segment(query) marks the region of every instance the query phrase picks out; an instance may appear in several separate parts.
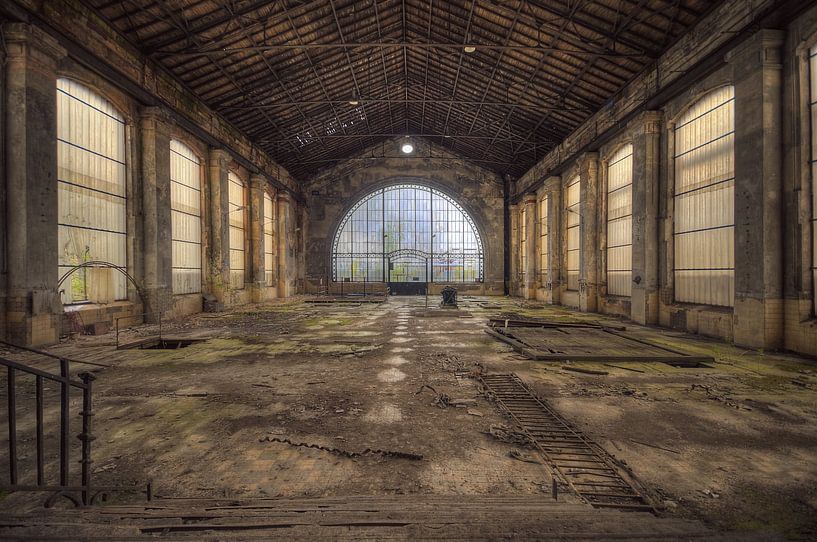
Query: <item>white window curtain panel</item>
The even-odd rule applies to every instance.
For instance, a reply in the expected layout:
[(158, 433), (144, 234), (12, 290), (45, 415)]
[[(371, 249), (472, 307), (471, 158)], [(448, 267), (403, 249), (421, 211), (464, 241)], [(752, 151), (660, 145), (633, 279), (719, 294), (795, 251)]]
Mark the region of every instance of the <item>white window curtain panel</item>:
[(548, 239), (548, 210), (549, 196), (546, 195), (539, 200), (539, 213), (540, 235), (539, 255), (540, 255), (539, 267), (540, 279), (542, 286), (546, 285), (549, 281), (549, 263), (548, 258), (549, 254)]
[(524, 281), (526, 274), (528, 257), (527, 252), (528, 235), (527, 220), (527, 206), (523, 203), (520, 209), (520, 224), (519, 228), (520, 234), (520, 266), (519, 273), (520, 279)]
[(581, 259), (581, 190), (580, 177), (577, 175), (570, 180), (566, 187), (566, 197), (567, 249), (566, 253), (567, 259), (567, 289), (574, 291), (579, 290), (579, 283)]
[(630, 296), (632, 283), (632, 158), (633, 150), (632, 145), (628, 144), (619, 150), (610, 158), (607, 168), (607, 293), (611, 295), (624, 296)]
[(228, 197), (230, 264), (230, 288), (235, 289), (243, 289), (245, 284), (245, 230), (247, 201), (246, 186), (236, 174), (230, 171), (228, 175), (229, 193)]
[(269, 193), (264, 192), (264, 225), (263, 229), (264, 241), (264, 255), (265, 277), (265, 282), (267, 286), (273, 286), (274, 270), (274, 251), (275, 247), (274, 240), (275, 223), (276, 219), (274, 202)]
[(198, 158), (189, 147), (173, 139), (170, 144), (171, 192), (172, 278), (172, 290), (174, 294), (187, 294), (200, 292), (202, 279), (201, 239), (201, 166)]
[[(92, 261), (103, 261), (123, 268), (127, 267), (126, 232), (126, 140), (124, 119), (112, 104), (87, 87), (69, 79), (60, 78), (57, 82), (58, 207), (59, 275), (63, 275), (76, 265)], [(104, 303), (127, 298), (127, 282), (125, 276), (111, 269), (88, 268), (74, 271), (63, 284), (61, 299), (64, 304), (91, 302)]]
[(674, 240), (675, 301), (720, 306), (734, 306), (734, 87), (726, 86), (712, 91), (699, 100), (677, 121), (675, 129)]
[(811, 214), (812, 256), (811, 268), (812, 274), (812, 285), (813, 307), (814, 314), (817, 314), (817, 46), (810, 49), (809, 65), (810, 71), (810, 97), (811, 141), (811, 153), (810, 160), (811, 164), (812, 186), (812, 216)]

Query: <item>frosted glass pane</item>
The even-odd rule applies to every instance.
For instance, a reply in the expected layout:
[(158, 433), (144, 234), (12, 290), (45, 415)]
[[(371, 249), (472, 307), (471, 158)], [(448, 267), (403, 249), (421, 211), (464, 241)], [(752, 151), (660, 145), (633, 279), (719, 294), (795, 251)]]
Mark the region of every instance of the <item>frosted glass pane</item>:
[[(83, 85), (67, 79), (57, 79), (57, 142), (59, 273), (60, 277), (70, 271), (72, 267), (89, 261), (103, 261), (123, 268), (127, 268), (125, 129), (124, 119), (109, 102)], [(86, 301), (104, 301), (127, 298), (127, 284), (125, 276), (113, 270), (85, 269), (74, 272), (64, 281), (61, 296), (62, 302), (68, 304)]]
[[(426, 280), (426, 260), (433, 271), (434, 281), (481, 281), (483, 252), (481, 238), (471, 219), (464, 210), (447, 196), (427, 187), (412, 185), (398, 185), (376, 191), (355, 204), (343, 219), (333, 242), (333, 280), (372, 281), (388, 280), (401, 281)], [(384, 259), (393, 263), (391, 274), (384, 274)]]
[(706, 95), (693, 105), (677, 123), (675, 133), (675, 182), (674, 211), (675, 297), (676, 301), (725, 306), (732, 306), (734, 295), (734, 93), (732, 87), (722, 87)]

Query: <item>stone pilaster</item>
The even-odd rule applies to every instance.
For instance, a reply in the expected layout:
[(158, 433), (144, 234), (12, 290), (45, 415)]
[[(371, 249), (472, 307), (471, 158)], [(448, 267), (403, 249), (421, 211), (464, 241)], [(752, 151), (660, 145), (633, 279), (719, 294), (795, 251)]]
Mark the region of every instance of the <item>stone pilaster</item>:
[(537, 230), (537, 199), (535, 194), (530, 194), (525, 196), (523, 204), (525, 209), (527, 239), (526, 246), (526, 262), (524, 290), (524, 297), (527, 299), (535, 299), (535, 295), (538, 282), (537, 265), (538, 254), (537, 253), (538, 239)]
[(57, 289), (59, 254), (56, 210), (58, 206), (57, 163), (57, 122), (56, 95), (57, 61), (65, 55), (65, 50), (51, 37), (35, 27), (21, 23), (7, 23), (2, 26), (6, 56), (4, 68), (5, 155), (7, 267), (6, 313), (7, 339), (15, 343), (26, 345), (43, 345), (57, 342), (60, 330), (62, 309)]
[(545, 179), (544, 188), (549, 197), (548, 210), (548, 279), (542, 286), (545, 291), (545, 300), (550, 303), (556, 304), (560, 302), (560, 289), (564, 281), (562, 261), (562, 216), (561, 177), (553, 176)]
[(278, 297), (289, 297), (295, 293), (295, 282), (297, 278), (297, 269), (296, 254), (297, 238), (295, 230), (296, 219), (294, 213), (292, 197), (288, 192), (280, 191), (277, 198), (277, 216), (278, 264)]
[(782, 47), (785, 37), (784, 31), (761, 30), (727, 59), (734, 66), (735, 88), (735, 282), (734, 339), (737, 344), (750, 347), (779, 348), (783, 342), (783, 257), (782, 132)]
[(520, 268), (520, 246), (519, 209), (518, 205), (514, 204), (509, 206), (509, 214), (511, 234), (510, 237), (511, 244), (510, 249), (510, 280), (509, 291), (511, 295), (518, 295), (521, 287), (519, 283)]
[(579, 288), (579, 307), (581, 311), (590, 312), (596, 311), (598, 306), (598, 256), (599, 252), (598, 239), (598, 157), (597, 153), (585, 153), (580, 160), (581, 194), (581, 204), (580, 208), (581, 220), (581, 254)]
[(659, 316), (659, 210), (660, 137), (662, 118), (661, 111), (647, 111), (642, 116), (641, 123), (635, 131), (633, 144), (632, 235), (632, 270), (631, 319), (641, 324), (657, 324)]
[(146, 316), (148, 322), (157, 322), (161, 315), (172, 310), (172, 236), (170, 162), (170, 139), (169, 120), (166, 114), (158, 107), (146, 107), (140, 111), (140, 131), (142, 147), (142, 258), (144, 265), (142, 281), (147, 299)]
[(266, 180), (263, 176), (255, 174), (250, 177), (249, 210), (249, 227), (250, 241), (249, 246), (250, 252), (249, 256), (250, 266), (248, 280), (250, 284), (252, 301), (256, 302), (261, 301), (263, 289), (265, 285), (264, 242), (264, 236), (263, 232), (265, 220), (263, 195), (265, 190)]
[(227, 303), (230, 284), (229, 267), (229, 192), (228, 169), (230, 158), (228, 153), (221, 149), (211, 149), (208, 156), (207, 187), (209, 195), (209, 229), (208, 250), (207, 283), (208, 290), (220, 303)]

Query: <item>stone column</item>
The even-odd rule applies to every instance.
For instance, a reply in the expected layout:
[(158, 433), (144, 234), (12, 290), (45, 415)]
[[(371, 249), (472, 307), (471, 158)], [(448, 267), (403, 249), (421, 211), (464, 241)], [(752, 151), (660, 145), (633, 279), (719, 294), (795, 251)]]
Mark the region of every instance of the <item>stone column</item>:
[(581, 194), (581, 253), (579, 287), (579, 307), (582, 312), (596, 312), (598, 305), (598, 251), (598, 157), (597, 153), (585, 153), (580, 160)]
[(51, 37), (37, 28), (23, 23), (8, 23), (2, 26), (6, 53), (4, 103), (5, 123), (6, 231), (8, 261), (6, 310), (7, 338), (12, 342), (24, 345), (43, 345), (57, 342), (60, 330), (62, 307), (57, 289), (59, 257), (58, 224), (56, 73), (57, 61), (65, 55), (65, 50)]
[(272, 200), (272, 216), (265, 216), (264, 223), (272, 226), (272, 247), (265, 247), (265, 251), (271, 249), (272, 257), (271, 269), (265, 269), (265, 272), (271, 272), (271, 279), (270, 283), (265, 285), (268, 289), (266, 296), (267, 299), (277, 297), (277, 290), (279, 282), (279, 248), (281, 241), (279, 237), (277, 203), (278, 191), (273, 188), (269, 188), (269, 194)]
[(545, 180), (544, 186), (549, 199), (548, 208), (548, 265), (549, 269), (548, 280), (544, 285), (546, 301), (553, 304), (558, 304), (561, 299), (560, 293), (563, 282), (562, 249), (562, 221), (561, 176), (552, 176)]
[(728, 60), (734, 67), (735, 91), (735, 280), (734, 339), (736, 344), (749, 347), (778, 348), (783, 344), (783, 226), (782, 161), (782, 48), (786, 32), (774, 30), (761, 30), (739, 49), (729, 56)]
[(660, 137), (662, 114), (658, 111), (648, 111), (643, 114), (641, 123), (635, 131), (633, 145), (632, 232), (632, 270), (631, 318), (636, 322), (642, 324), (658, 324), (659, 315), (659, 209)]
[(144, 268), (142, 280), (148, 304), (145, 308), (147, 322), (157, 322), (162, 314), (172, 309), (172, 234), (170, 168), (170, 139), (167, 115), (159, 107), (146, 107), (141, 110), (140, 119), (140, 129), (142, 148), (142, 233), (142, 257)]
[(510, 241), (511, 239), (510, 254), (510, 279), (509, 292), (511, 296), (519, 295), (520, 286), (519, 282), (519, 275), (520, 271), (519, 266), (520, 259), (519, 254), (519, 237), (520, 233), (519, 226), (519, 207), (515, 204), (509, 205), (509, 213), (511, 232)]
[(295, 248), (297, 243), (291, 195), (285, 191), (279, 191), (277, 199), (277, 215), (278, 265), (278, 297), (288, 297), (294, 294), (294, 282), (293, 278), (296, 274)]
[(219, 149), (211, 149), (208, 158), (208, 168), (207, 175), (209, 199), (209, 228), (207, 278), (208, 291), (221, 303), (226, 303), (230, 286), (229, 267), (229, 192), (228, 167), (230, 160), (229, 154), (225, 150)]
[(260, 302), (265, 284), (264, 239), (263, 233), (265, 220), (263, 195), (265, 190), (266, 180), (262, 175), (254, 174), (250, 176), (249, 213), (250, 253), (249, 257), (250, 265), (249, 274), (252, 302)]
[(537, 252), (538, 240), (536, 223), (537, 221), (537, 199), (535, 194), (530, 194), (525, 196), (524, 202), (525, 208), (527, 240), (526, 247), (526, 262), (524, 292), (525, 299), (535, 299), (538, 280), (537, 271)]

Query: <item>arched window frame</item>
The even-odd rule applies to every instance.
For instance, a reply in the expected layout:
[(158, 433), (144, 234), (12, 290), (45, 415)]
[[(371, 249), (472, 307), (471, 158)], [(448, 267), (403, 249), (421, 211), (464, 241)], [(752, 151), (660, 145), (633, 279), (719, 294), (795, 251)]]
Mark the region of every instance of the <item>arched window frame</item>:
[(268, 190), (264, 190), (263, 197), (264, 215), (263, 233), (264, 245), (264, 260), (265, 282), (266, 286), (274, 286), (276, 273), (275, 258), (276, 249), (275, 236), (277, 216), (276, 209), (276, 196)]
[(201, 157), (189, 146), (179, 139), (170, 139), (170, 168), (171, 208), (172, 292), (179, 295), (200, 293), (202, 289), (202, 209), (203, 167)]
[[(450, 196), (436, 188), (416, 183), (399, 183), (376, 189), (364, 195), (345, 213), (334, 233), (330, 257), (333, 281), (368, 282), (380, 282), (389, 280), (386, 260), (389, 253), (400, 259), (393, 262), (411, 259), (416, 267), (423, 258), (428, 257), (431, 269), (422, 272), (430, 282), (484, 282), (484, 247), (481, 234), (470, 214)], [(427, 227), (423, 221), (415, 221), (414, 230), (417, 240), (426, 234), (431, 235), (432, 243), (429, 247), (426, 240), (420, 239), (420, 249), (403, 246), (402, 234), (396, 246), (387, 233), (378, 234), (376, 224), (393, 224), (394, 220), (387, 218), (387, 214), (394, 211), (392, 202), (399, 201), (399, 190), (414, 190), (414, 210), (417, 204), (417, 192), (428, 193), (430, 220)], [(448, 235), (458, 233), (473, 233), (476, 248), (474, 252), (460, 252), (442, 251), (441, 246), (443, 242), (447, 243)], [(339, 246), (348, 242), (355, 246), (366, 245), (366, 252), (354, 251), (340, 251)], [(360, 270), (344, 265), (361, 258), (366, 258), (366, 265)], [(473, 280), (466, 277), (466, 262), (474, 262), (475, 271), (467, 273)], [(459, 255), (462, 262), (462, 270), (457, 272), (456, 260)], [(435, 207), (433, 202), (442, 200), (447, 204), (442, 208)], [(365, 216), (356, 212), (365, 206)], [(402, 216), (398, 214), (400, 224), (404, 223)], [(375, 226), (375, 231), (371, 231), (370, 225)], [(392, 197), (397, 192), (398, 199)], [(369, 206), (370, 201), (376, 205)]]
[(630, 297), (632, 289), (632, 199), (633, 177), (633, 145), (629, 141), (619, 145), (604, 161), (605, 227), (606, 236), (605, 253), (605, 266), (607, 295)]
[[(126, 269), (128, 262), (127, 236), (128, 232), (128, 185), (129, 181), (128, 120), (126, 114), (113, 101), (93, 86), (69, 76), (61, 76), (56, 81), (58, 157), (57, 180), (58, 189), (59, 275), (61, 276), (71, 268), (86, 261), (104, 261)], [(72, 273), (61, 293), (63, 304), (68, 305), (99, 301), (127, 299), (127, 280), (125, 276), (110, 269), (80, 269)], [(107, 201), (108, 205), (101, 207), (98, 201)]]
[(230, 267), (230, 288), (234, 290), (245, 289), (246, 275), (248, 207), (248, 185), (236, 172), (228, 171), (228, 208)]
[(812, 34), (798, 49), (798, 56), (801, 60), (801, 110), (802, 156), (803, 172), (801, 186), (802, 203), (797, 202), (808, 217), (808, 226), (803, 229), (802, 236), (803, 270), (808, 277), (802, 290), (811, 296), (811, 304), (808, 315), (814, 318), (817, 314), (817, 34)]
[(538, 214), (539, 224), (539, 264), (540, 282), (542, 286), (547, 285), (550, 281), (549, 248), (548, 244), (549, 236), (549, 225), (548, 221), (549, 211), (549, 203), (550, 199), (549, 194), (545, 193), (538, 200), (538, 204), (539, 210)]
[[(730, 307), (734, 306), (734, 191), (735, 182), (734, 167), (734, 120), (735, 108), (734, 85), (727, 84), (714, 87), (699, 95), (686, 106), (668, 126), (672, 140), (670, 158), (673, 175), (671, 186), (673, 217), (673, 271), (674, 300), (679, 303), (692, 303), (701, 305)], [(687, 162), (697, 165), (692, 159), (706, 151), (712, 152), (713, 145), (726, 147), (726, 165), (731, 165), (718, 174), (699, 182), (689, 182), (682, 178), (684, 173), (695, 173), (695, 169), (683, 170)], [(724, 115), (726, 125), (695, 142), (680, 144), (681, 138), (690, 136), (680, 130), (692, 130), (714, 115)], [(722, 95), (721, 101), (706, 105), (706, 101), (715, 99)], [(699, 206), (692, 210), (696, 198)], [(698, 163), (712, 164), (699, 159)], [(700, 169), (708, 174), (713, 170)]]
[(566, 243), (565, 258), (566, 266), (565, 266), (567, 281), (566, 290), (571, 291), (578, 291), (581, 277), (582, 255), (582, 220), (581, 175), (576, 172), (572, 175), (567, 177), (564, 190), (565, 195), (564, 199)]

